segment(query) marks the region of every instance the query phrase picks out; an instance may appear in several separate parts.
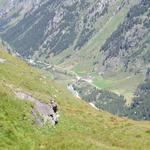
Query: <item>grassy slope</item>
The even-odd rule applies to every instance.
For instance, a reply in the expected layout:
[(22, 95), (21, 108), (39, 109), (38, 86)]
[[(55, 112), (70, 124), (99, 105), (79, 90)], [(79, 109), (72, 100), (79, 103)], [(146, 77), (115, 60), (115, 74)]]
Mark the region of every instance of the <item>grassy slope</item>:
[(103, 78), (102, 76), (95, 76), (95, 80), (94, 78), (93, 83), (94, 84), (101, 89), (104, 89), (109, 90), (116, 93), (116, 94), (123, 95), (126, 99), (128, 103), (131, 103), (132, 98), (134, 97), (134, 93), (138, 85), (144, 82), (144, 78), (143, 74), (141, 74), (133, 75), (132, 73), (128, 73), (120, 72), (117, 74), (112, 74), (111, 76)]
[[(136, 122), (118, 118), (114, 117), (107, 113), (103, 112), (99, 112), (90, 107), (84, 102), (75, 98), (69, 93), (61, 87), (53, 82), (46, 79), (42, 78), (43, 76), (37, 71), (25, 64), (19, 60), (11, 56), (4, 51), (0, 50), (0, 57), (7, 59), (7, 63), (3, 64), (0, 64), (0, 131), (0, 146), (3, 150), (8, 149), (19, 149), (23, 150), (30, 149), (42, 149), (63, 150), (61, 149), (72, 150), (83, 149), (98, 150), (128, 150), (126, 149), (146, 150), (149, 148), (150, 132), (149, 122)], [(60, 120), (59, 124), (54, 128), (50, 126), (45, 126), (44, 128), (40, 128), (34, 125), (33, 124), (33, 119), (30, 113), (32, 108), (30, 103), (21, 101), (14, 96), (11, 90), (8, 85), (12, 85), (12, 87), (16, 88), (20, 88), (33, 94), (33, 96), (37, 97), (43, 101), (47, 102), (50, 97), (56, 96), (56, 100), (59, 106)]]
[(105, 77), (105, 78), (101, 76), (96, 74), (96, 73), (87, 73), (83, 71), (79, 71), (78, 69), (77, 73), (80, 77), (89, 75), (93, 77), (92, 84), (92, 85), (98, 87), (96, 88), (102, 89), (109, 90), (119, 95), (123, 95), (127, 101), (127, 103), (131, 103), (132, 101), (133, 96), (134, 98), (134, 93), (137, 88), (138, 85), (144, 82), (144, 78), (143, 74), (139, 74), (135, 75), (128, 73), (119, 72), (117, 75), (115, 74), (110, 77)]

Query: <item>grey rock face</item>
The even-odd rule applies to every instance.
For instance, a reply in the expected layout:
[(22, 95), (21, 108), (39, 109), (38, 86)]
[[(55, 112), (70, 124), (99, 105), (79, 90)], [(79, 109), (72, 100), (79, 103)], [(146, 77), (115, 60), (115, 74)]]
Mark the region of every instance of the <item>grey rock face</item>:
[(48, 122), (49, 122), (53, 125), (57, 124), (58, 122), (58, 117), (57, 113), (54, 112), (52, 105), (49, 105), (45, 103), (39, 102), (41, 101), (37, 99), (32, 96), (31, 94), (20, 91), (15, 91), (15, 94), (19, 99), (32, 102), (34, 107), (33, 108), (32, 113), (35, 119), (35, 123), (41, 125), (41, 126), (47, 123)]
[(6, 62), (6, 60), (2, 58), (0, 58), (0, 64), (2, 64)]

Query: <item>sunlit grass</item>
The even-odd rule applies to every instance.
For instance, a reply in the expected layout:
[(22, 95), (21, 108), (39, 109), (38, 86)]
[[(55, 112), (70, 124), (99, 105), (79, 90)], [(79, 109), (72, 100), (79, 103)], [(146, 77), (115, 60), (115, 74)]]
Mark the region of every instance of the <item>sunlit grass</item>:
[[(18, 149), (24, 150), (31, 149), (35, 150), (39, 149), (66, 150), (101, 150), (108, 150), (112, 149), (117, 150), (125, 149), (128, 150), (133, 149), (140, 150), (144, 150), (148, 149), (150, 145), (149, 140), (149, 135), (150, 127), (148, 122), (137, 122), (116, 117), (113, 116), (108, 113), (104, 112), (100, 112), (91, 108), (88, 104), (81, 100), (74, 98), (69, 92), (65, 90), (63, 86), (58, 85), (52, 81), (45, 79), (41, 73), (25, 64), (21, 61), (11, 56), (5, 52), (0, 50), (0, 57), (7, 60), (5, 64), (0, 64), (0, 139), (1, 137), (0, 144), (2, 149)], [(60, 119), (58, 125), (54, 128), (48, 125), (47, 125), (42, 128), (39, 127), (34, 124), (34, 119), (31, 114), (32, 104), (28, 102), (22, 101), (16, 98), (13, 93), (13, 89), (18, 88), (31, 93), (35, 97), (36, 97), (42, 101), (48, 102), (49, 98), (53, 97), (58, 104)]]
[(101, 89), (107, 89), (113, 85), (113, 82), (105, 79), (100, 76), (101, 77), (97, 77), (93, 80), (93, 84), (100, 88)]

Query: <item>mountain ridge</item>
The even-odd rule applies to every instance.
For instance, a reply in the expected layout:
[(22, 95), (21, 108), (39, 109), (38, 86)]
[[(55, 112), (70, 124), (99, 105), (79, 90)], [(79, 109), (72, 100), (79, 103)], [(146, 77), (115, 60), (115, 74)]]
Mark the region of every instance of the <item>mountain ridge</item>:
[(101, 49), (101, 51), (103, 55), (103, 64), (108, 66), (109, 70), (111, 69), (111, 64), (113, 69), (117, 69), (117, 65), (116, 63), (116, 68), (113, 62), (113, 58), (115, 63), (116, 62), (123, 67), (125, 71), (128, 70), (132, 71), (133, 69), (136, 73), (137, 72), (143, 69), (141, 68), (146, 68), (145, 73), (147, 70), (147, 66), (149, 66), (149, 61), (147, 57), (147, 54), (149, 57), (149, 15), (150, 9), (149, 11), (150, 6), (150, 2), (145, 0), (140, 3), (140, 4), (136, 5), (128, 12), (127, 16), (122, 25), (120, 25), (118, 29), (112, 34), (110, 38), (108, 38), (106, 42)]
[[(32, 57), (36, 52), (39, 57), (43, 57), (50, 58), (51, 55), (59, 54), (59, 53), (73, 45), (72, 49), (76, 50), (81, 48), (88, 40), (92, 36), (93, 32), (96, 33), (101, 27), (105, 26), (105, 22), (114, 15), (119, 12), (122, 8), (129, 4), (125, 1), (111, 1), (109, 0), (105, 1), (97, 0), (93, 0), (93, 3), (89, 1), (85, 2), (84, 0), (80, 2), (78, 1), (69, 1), (65, 0), (60, 2), (58, 1), (53, 2), (51, 1), (44, 1), (42, 5), (41, 3), (38, 8), (34, 9), (25, 15), (25, 17), (15, 26), (9, 29), (2, 35), (3, 39), (9, 43), (19, 52), (25, 57)], [(22, 33), (17, 30), (23, 28), (26, 32)], [(37, 43), (33, 41), (33, 36), (38, 38), (36, 38)], [(26, 40), (26, 38), (31, 38), (32, 43)], [(15, 38), (11, 40), (11, 34), (15, 35)], [(18, 35), (21, 39), (16, 39)], [(26, 54), (23, 54), (23, 51), (26, 51)], [(35, 36), (38, 32), (40, 35)], [(32, 17), (32, 22), (29, 22)], [(18, 46), (20, 42), (21, 46)], [(134, 3), (135, 0), (130, 4)], [(34, 19), (34, 24), (32, 23)], [(32, 35), (29, 34), (32, 32)], [(56, 4), (59, 3), (59, 5)]]

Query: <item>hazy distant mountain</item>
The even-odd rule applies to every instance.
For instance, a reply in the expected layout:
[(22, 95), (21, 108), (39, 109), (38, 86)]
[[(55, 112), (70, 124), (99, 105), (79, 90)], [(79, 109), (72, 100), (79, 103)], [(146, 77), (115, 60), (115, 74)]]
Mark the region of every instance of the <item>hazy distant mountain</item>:
[(42, 0), (1, 0), (0, 3), (0, 31), (3, 32), (4, 30), (5, 29), (9, 27), (7, 26), (12, 26), (16, 24), (23, 18), (26, 13), (31, 11), (31, 9), (36, 8), (40, 2)]
[[(85, 63), (89, 65), (89, 68), (94, 68), (98, 71), (109, 70), (120, 70), (120, 69), (137, 72), (147, 67), (149, 63), (149, 39), (150, 22), (149, 15), (150, 1), (146, 0), (141, 1), (135, 0), (127, 1), (129, 0), (94, 0), (90, 1), (80, 0), (43, 0), (45, 1), (37, 0), (31, 0), (33, 1), (25, 0), (21, 1), (7, 1), (7, 6), (10, 10), (15, 8), (16, 11), (1, 19), (0, 29), (3, 40), (7, 41), (14, 49), (24, 57), (36, 57), (37, 59), (42, 58), (42, 60), (53, 59), (53, 56), (60, 55), (60, 63), (70, 59), (71, 61), (78, 60), (78, 56), (73, 55), (73, 51), (82, 51), (83, 46), (88, 45), (83, 51), (87, 53), (82, 60), (85, 59)], [(68, 52), (62, 55), (61, 54), (64, 50), (68, 50)], [(82, 62), (78, 61), (82, 66)], [(99, 56), (96, 54), (99, 53)]]
[(32, 7), (24, 16), (22, 20), (18, 22), (15, 26), (10, 26), (10, 28), (2, 34), (3, 39), (7, 41), (17, 51), (23, 56), (26, 57), (37, 55), (40, 57), (44, 57), (48, 58), (52, 55), (55, 55), (60, 53), (66, 49), (70, 48), (74, 50), (80, 50), (80, 48), (84, 46), (86, 42), (90, 40), (97, 32), (103, 28), (109, 19), (122, 11), (123, 8), (129, 6), (133, 4), (133, 2), (130, 3), (126, 0), (94, 0), (90, 1), (82, 0), (81, 1), (77, 0), (45, 0), (41, 2), (43, 3), (38, 2), (37, 5)]
[(125, 72), (127, 70), (131, 72), (133, 71), (138, 72), (144, 70), (146, 71), (147, 69), (150, 65), (150, 1), (148, 0), (142, 0), (141, 3), (140, 3), (136, 5), (128, 12), (127, 16), (124, 21), (118, 28), (105, 43), (101, 49), (101, 51), (103, 55), (103, 63), (109, 71), (111, 69), (116, 69), (120, 67), (124, 68)]

